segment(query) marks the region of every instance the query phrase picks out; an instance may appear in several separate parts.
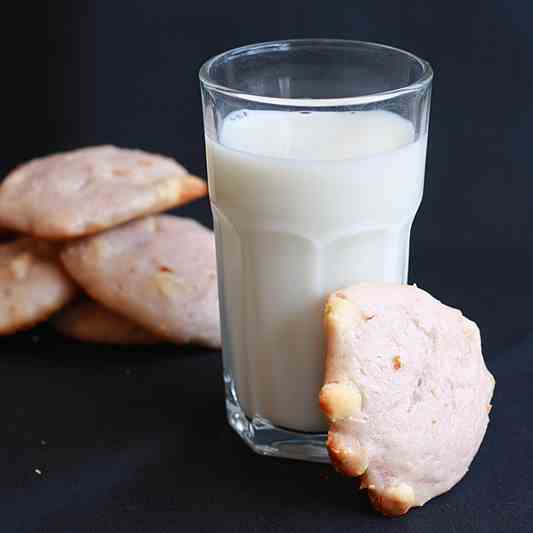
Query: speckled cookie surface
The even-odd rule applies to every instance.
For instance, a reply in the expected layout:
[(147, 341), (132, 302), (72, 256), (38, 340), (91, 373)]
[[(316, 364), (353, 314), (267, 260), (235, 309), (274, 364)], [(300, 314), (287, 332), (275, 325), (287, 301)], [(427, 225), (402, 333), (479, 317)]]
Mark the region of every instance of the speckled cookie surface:
[(475, 323), (465, 318), (460, 311), (444, 305), (426, 292), (413, 286), (371, 283), (362, 283), (332, 294), (326, 305), (325, 318), (327, 341), (325, 382), (320, 395), (321, 406), (331, 423), (328, 438), (328, 450), (335, 467), (349, 476), (362, 476), (362, 487), (367, 488), (375, 508), (387, 515), (399, 515), (450, 489), (464, 476), (477, 452), (486, 431), (495, 381), (484, 364), (479, 331)]
[(30, 327), (46, 319), (52, 314), (61, 308), (75, 296), (76, 292), (75, 286), (59, 263), (55, 249), (49, 244), (26, 238), (0, 244), (0, 335), (7, 335)]
[(94, 299), (144, 327), (159, 336), (177, 343), (198, 343), (211, 347), (221, 347), (214, 238), (213, 233), (193, 220), (166, 215), (160, 215), (133, 222), (98, 235), (67, 244), (61, 255), (63, 263), (72, 276)]
[(82, 341), (96, 343), (126, 345), (135, 345), (154, 344), (163, 342), (160, 338), (124, 317), (91, 300), (80, 300), (68, 306), (52, 319), (52, 326), (65, 336)]
[(207, 187), (204, 181), (188, 174), (186, 170), (172, 159), (138, 150), (123, 149), (112, 146), (96, 146), (53, 155), (33, 160), (14, 169), (0, 185), (0, 225), (44, 239), (62, 239), (88, 235), (145, 215), (159, 212), (188, 202), (207, 194)]

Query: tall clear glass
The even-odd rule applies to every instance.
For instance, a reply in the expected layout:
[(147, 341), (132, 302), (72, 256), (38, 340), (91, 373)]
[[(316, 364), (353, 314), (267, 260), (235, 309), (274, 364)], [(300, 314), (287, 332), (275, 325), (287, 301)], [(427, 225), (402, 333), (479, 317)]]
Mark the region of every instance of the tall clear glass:
[(223, 53), (207, 61), (200, 70), (203, 103), (210, 198), (214, 217), (220, 298), (227, 413), (230, 425), (259, 454), (327, 462), (325, 443), (327, 426), (317, 403), (323, 376), (324, 342), (322, 315), (326, 295), (361, 280), (407, 282), (410, 228), (422, 198), (432, 73), (428, 63), (407, 52), (379, 44), (337, 40), (293, 40), (250, 45)]

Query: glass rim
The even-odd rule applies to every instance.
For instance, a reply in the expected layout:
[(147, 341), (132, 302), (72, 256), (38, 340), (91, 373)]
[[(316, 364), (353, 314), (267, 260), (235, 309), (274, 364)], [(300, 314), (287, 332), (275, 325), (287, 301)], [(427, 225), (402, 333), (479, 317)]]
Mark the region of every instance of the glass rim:
[[(379, 102), (395, 98), (404, 94), (416, 92), (430, 85), (433, 77), (433, 71), (431, 65), (411, 52), (392, 46), (368, 41), (341, 39), (313, 38), (309, 39), (293, 39), (261, 42), (234, 48), (216, 55), (204, 62), (199, 71), (199, 77), (202, 85), (225, 95), (253, 102), (284, 106), (328, 107), (333, 106), (345, 106), (358, 105)], [(272, 50), (278, 48), (288, 50), (290, 46), (313, 45), (319, 46), (328, 45), (363, 47), (380, 51), (394, 51), (410, 58), (422, 67), (421, 73), (415, 81), (397, 88), (364, 95), (335, 98), (288, 98), (257, 95), (241, 91), (230, 86), (218, 83), (212, 79), (209, 72), (212, 65), (216, 62), (234, 55), (249, 54), (263, 50)]]

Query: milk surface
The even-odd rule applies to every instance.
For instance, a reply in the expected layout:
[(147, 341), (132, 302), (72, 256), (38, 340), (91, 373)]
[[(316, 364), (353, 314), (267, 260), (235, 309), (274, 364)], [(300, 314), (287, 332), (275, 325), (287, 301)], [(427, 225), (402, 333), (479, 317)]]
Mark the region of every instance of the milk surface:
[(241, 407), (249, 417), (262, 416), (275, 425), (299, 431), (324, 431), (327, 427), (318, 405), (318, 393), (323, 380), (324, 340), (322, 313), (325, 297), (331, 292), (362, 280), (406, 282), (410, 227), (422, 197), (426, 142), (425, 135), (416, 141), (413, 125), (399, 115), (384, 111), (334, 112), (240, 111), (225, 117), (218, 140), (206, 139), (210, 194), (215, 224), (225, 369), (232, 374)]

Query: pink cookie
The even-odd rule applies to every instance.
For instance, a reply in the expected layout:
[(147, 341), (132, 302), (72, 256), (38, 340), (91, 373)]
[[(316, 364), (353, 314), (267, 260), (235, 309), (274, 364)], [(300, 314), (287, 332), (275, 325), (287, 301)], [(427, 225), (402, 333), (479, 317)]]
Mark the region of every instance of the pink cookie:
[(36, 324), (45, 320), (52, 314), (60, 309), (74, 297), (77, 291), (75, 286), (63, 269), (58, 260), (56, 250), (50, 244), (26, 238), (0, 244), (0, 335), (5, 335), (29, 328)]
[(160, 215), (133, 222), (98, 235), (67, 244), (61, 256), (64, 265), (76, 281), (95, 299), (107, 307), (137, 323), (160, 337), (179, 343), (197, 342), (211, 347), (221, 347), (217, 286), (215, 249), (213, 233), (193, 220), (166, 215)]
[(52, 319), (52, 326), (65, 336), (87, 342), (124, 345), (133, 345), (154, 344), (163, 342), (160, 338), (129, 320), (97, 303), (89, 300), (81, 300), (68, 306)]
[(495, 381), (484, 364), (478, 327), (458, 310), (445, 306), (426, 292), (413, 286), (373, 283), (362, 283), (334, 293), (328, 298), (325, 314), (327, 345), (325, 382), (320, 394), (321, 407), (331, 423), (328, 438), (328, 448), (332, 461), (338, 470), (350, 476), (363, 476), (361, 486), (368, 489), (373, 505), (385, 515), (400, 515), (453, 487), (467, 472), (485, 434)]
[(207, 186), (204, 181), (188, 174), (186, 170), (172, 159), (138, 150), (123, 149), (112, 146), (97, 146), (67, 152), (33, 160), (20, 166), (11, 172), (0, 186), (0, 225), (44, 239), (63, 239), (92, 234), (142, 216), (163, 211), (187, 203), (207, 194)]

